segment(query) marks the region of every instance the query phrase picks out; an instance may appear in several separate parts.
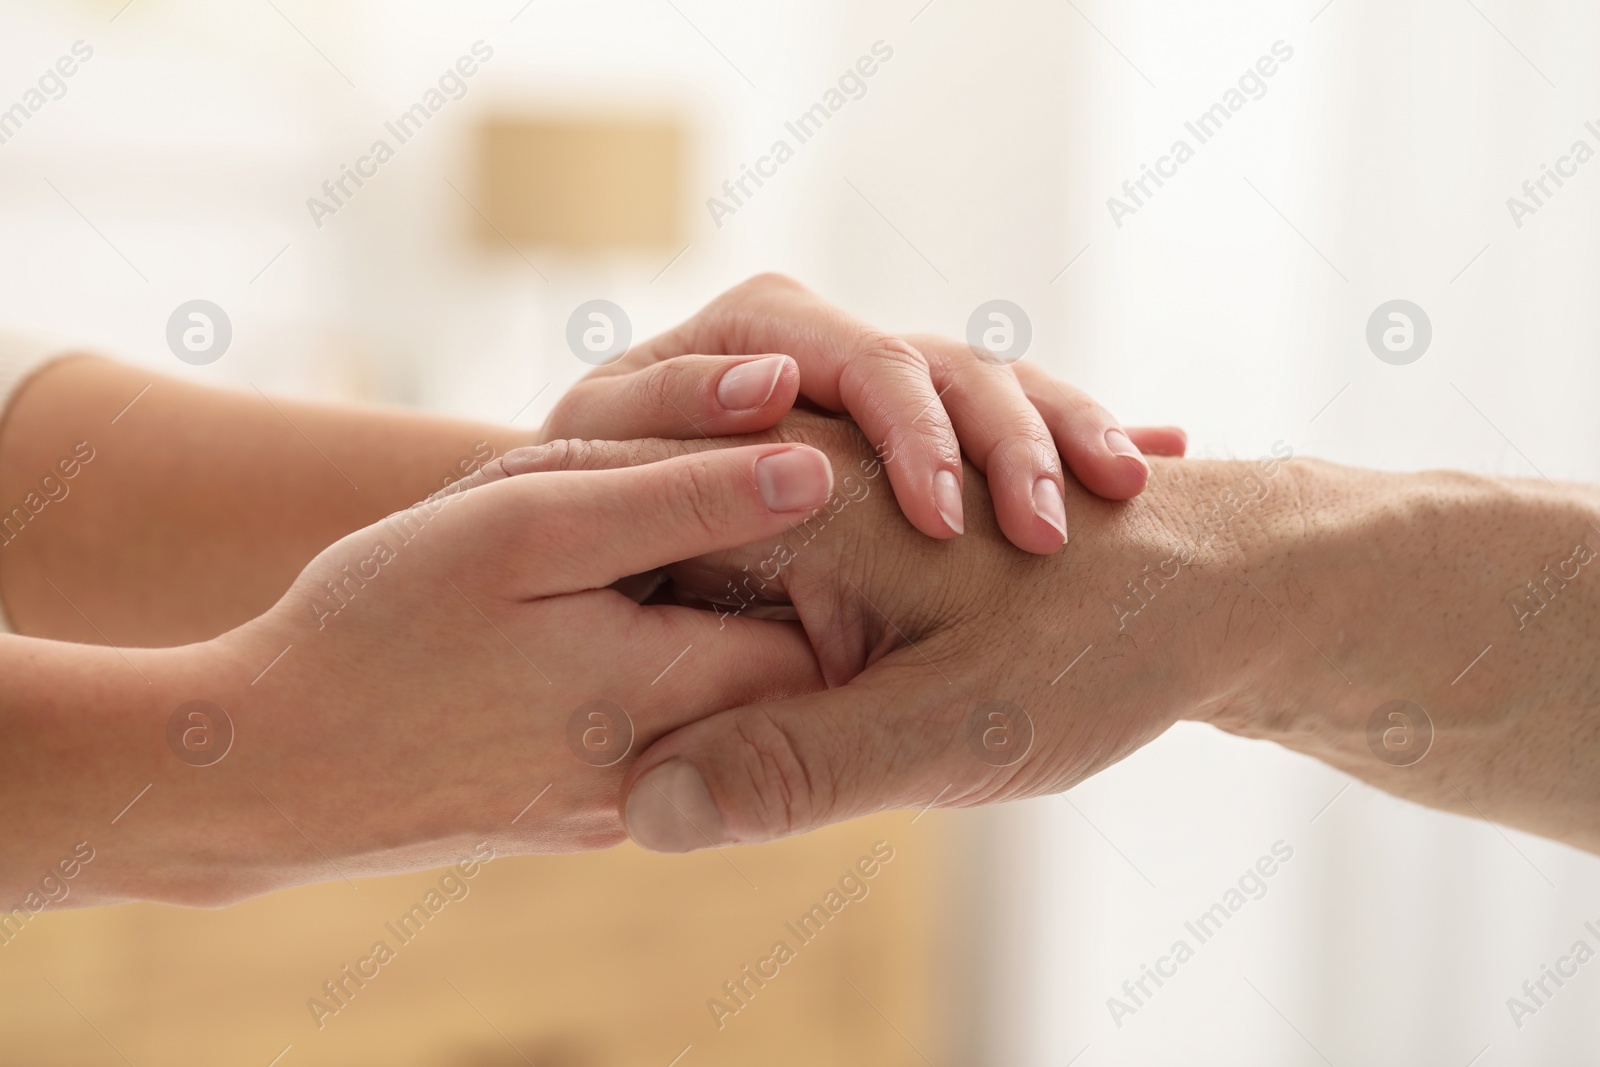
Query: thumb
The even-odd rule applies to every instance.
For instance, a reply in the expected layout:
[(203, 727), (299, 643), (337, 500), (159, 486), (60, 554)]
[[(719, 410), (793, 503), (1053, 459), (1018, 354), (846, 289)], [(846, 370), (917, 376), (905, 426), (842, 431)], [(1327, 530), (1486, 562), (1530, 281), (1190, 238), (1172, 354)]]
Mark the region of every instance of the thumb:
[[(675, 852), (765, 841), (883, 810), (979, 802), (1001, 790), (1028, 747), (1017, 735), (1009, 740), (1018, 756), (981, 755), (969, 742), (969, 716), (942, 681), (907, 684), (903, 677), (895, 684), (861, 679), (827, 692), (728, 710), (686, 726), (659, 740), (642, 754), (624, 783), (623, 816), (631, 839), (648, 850)], [(991, 722), (979, 744), (1006, 751)]]

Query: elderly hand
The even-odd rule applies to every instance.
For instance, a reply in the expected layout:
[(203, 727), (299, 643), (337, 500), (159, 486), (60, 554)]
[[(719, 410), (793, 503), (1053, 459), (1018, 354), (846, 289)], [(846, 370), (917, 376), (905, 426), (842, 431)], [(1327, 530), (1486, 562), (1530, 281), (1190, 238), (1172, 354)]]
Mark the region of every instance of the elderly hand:
[[(877, 464), (850, 425), (792, 416), (779, 433), (824, 447), (836, 462), (838, 492), (789, 534), (672, 567), (678, 595), (714, 604), (725, 623), (786, 610), (802, 619), (831, 690), (724, 711), (683, 727), (643, 752), (624, 784), (628, 832), (646, 847), (672, 851), (767, 839), (886, 808), (977, 804), (1066, 789), (1152, 740), (1180, 716), (1294, 748), (1402, 797), (1462, 814), (1502, 822), (1600, 852), (1600, 718), (1593, 695), (1600, 690), (1600, 585), (1585, 577), (1600, 534), (1600, 492), (1587, 486), (1437, 472), (1394, 475), (1305, 460), (1286, 465), (1282, 446), (1256, 460), (1157, 464), (1153, 491), (1122, 505), (1074, 497), (1082, 518), (1072, 545), (1053, 557), (1025, 556), (985, 528), (952, 543), (914, 537), (879, 490)], [(515, 452), (502, 469), (634, 462), (685, 447), (668, 441)], [(981, 478), (971, 477), (968, 493), (981, 502)]]

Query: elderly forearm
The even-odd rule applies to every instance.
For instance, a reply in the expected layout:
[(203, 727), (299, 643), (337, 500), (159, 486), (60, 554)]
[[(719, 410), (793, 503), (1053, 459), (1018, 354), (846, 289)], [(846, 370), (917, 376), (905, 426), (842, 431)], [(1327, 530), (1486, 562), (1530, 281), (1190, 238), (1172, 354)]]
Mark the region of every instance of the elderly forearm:
[(1286, 484), (1240, 514), (1240, 535), (1222, 583), (1232, 588), (1215, 609), (1236, 683), (1205, 715), (1226, 730), (1280, 741), (1416, 802), (1507, 823), (1600, 852), (1600, 496), (1593, 488), (1435, 472), (1398, 476), (1299, 461), (1286, 467)]
[(318, 551), (341, 536), (416, 501), (499, 453), (533, 440), (533, 432), (393, 410), (335, 408), (197, 386), (98, 358), (62, 360), (44, 369), (17, 395), (0, 427), (0, 597), (17, 632), (68, 640), (129, 646), (175, 645), (214, 636), (267, 609)]

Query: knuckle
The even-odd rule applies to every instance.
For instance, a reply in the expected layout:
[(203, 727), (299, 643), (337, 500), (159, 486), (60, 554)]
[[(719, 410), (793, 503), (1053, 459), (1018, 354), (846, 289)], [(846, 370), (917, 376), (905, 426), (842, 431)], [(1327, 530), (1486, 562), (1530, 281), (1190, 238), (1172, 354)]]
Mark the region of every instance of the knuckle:
[(731, 510), (727, 495), (723, 492), (717, 476), (705, 459), (697, 458), (692, 461), (674, 465), (664, 487), (669, 496), (668, 504), (673, 510), (693, 519), (705, 536), (714, 537), (726, 528)]
[(543, 447), (548, 451), (541, 468), (548, 471), (578, 471), (596, 469), (605, 465), (594, 443), (583, 438), (561, 438), (549, 442)]
[(767, 271), (758, 273), (748, 278), (736, 288), (759, 291), (770, 290), (801, 290), (805, 288), (799, 281), (784, 273)]
[[(901, 338), (870, 329), (860, 335), (851, 345), (843, 360), (840, 379), (841, 393), (848, 398), (857, 398), (868, 410), (854, 413), (871, 417), (893, 426), (908, 420), (903, 398), (887, 394), (885, 385), (902, 386), (915, 393), (932, 392), (930, 367), (925, 354)], [(919, 410), (908, 414), (911, 430), (923, 436), (941, 436), (938, 417), (945, 412), (935, 393)]]
[(574, 446), (581, 442), (577, 439), (564, 437), (548, 441), (540, 447), (542, 453), (539, 458), (539, 470), (572, 470), (571, 464)]
[(1060, 468), (1056, 445), (1043, 424), (1030, 419), (1027, 424), (1016, 428), (999, 439), (991, 454), (988, 473), (991, 484), (997, 478), (1006, 478), (1013, 475), (1024, 476), (1040, 473), (1058, 473)]
[(891, 371), (926, 376), (931, 372), (927, 355), (902, 337), (873, 329), (866, 329), (857, 340), (855, 346), (855, 356), (867, 366), (887, 367)]
[(979, 359), (967, 343), (957, 343), (941, 337), (922, 336), (906, 339), (927, 361), (931, 372), (949, 375), (972, 372), (977, 368), (985, 368), (989, 366)]
[(965, 342), (959, 342), (940, 337), (918, 338), (918, 346), (927, 358), (935, 381), (945, 381), (946, 388), (958, 393), (970, 393), (976, 390), (1000, 390), (1021, 395), (1017, 370), (1014, 365), (995, 362)]
[(605, 466), (599, 451), (593, 442), (580, 438), (564, 439), (564, 470), (590, 470)]
[(635, 377), (634, 393), (637, 406), (646, 413), (693, 424), (693, 416), (683, 405), (691, 402), (700, 375), (691, 360), (668, 360)]
[(645, 413), (659, 413), (670, 409), (674, 384), (680, 373), (672, 361), (667, 361), (631, 377), (627, 388), (623, 405), (626, 417)]
[(827, 789), (821, 776), (814, 774), (799, 750), (794, 738), (781, 722), (763, 709), (751, 707), (735, 718), (732, 739), (738, 759), (733, 763), (745, 780), (740, 784), (752, 799), (760, 825), (781, 835), (805, 829), (823, 822), (832, 805), (832, 789)]
[(1002, 442), (1009, 447), (1036, 455), (1054, 457), (1056, 453), (1055, 441), (1048, 428), (1040, 417), (1036, 415), (1019, 421), (1013, 432)]

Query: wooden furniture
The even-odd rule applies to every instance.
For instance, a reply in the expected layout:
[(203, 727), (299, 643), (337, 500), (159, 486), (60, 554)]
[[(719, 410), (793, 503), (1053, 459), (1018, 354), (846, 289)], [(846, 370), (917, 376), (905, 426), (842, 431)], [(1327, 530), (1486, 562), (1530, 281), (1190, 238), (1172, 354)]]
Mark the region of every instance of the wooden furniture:
[[(404, 944), (390, 926), (440, 884), (438, 872), (311, 886), (211, 912), (150, 905), (46, 913), (0, 950), (0, 1063), (36, 1066), (134, 1063), (140, 1067), (434, 1065), (562, 1067), (764, 1065), (953, 1065), (963, 1019), (954, 1008), (958, 983), (948, 932), (966, 923), (947, 889), (958, 864), (945, 812), (898, 812), (766, 846), (674, 857), (654, 856), (629, 846), (596, 855), (496, 859), (465, 883), (466, 895), (446, 903)], [(355, 968), (381, 938), (395, 951), (361, 986), (345, 978), (345, 1005), (318, 1021), (308, 1004), (347, 964)], [(713, 997), (732, 1009), (724, 982), (744, 982), (743, 1006), (714, 1022)], [(880, 841), (894, 856), (865, 879), (857, 865)], [(762, 965), (780, 940), (793, 951), (786, 963)], [(744, 975), (746, 966), (771, 974), (760, 986)], [(847, 902), (828, 915), (830, 890)], [(827, 916), (796, 928), (818, 906)]]

